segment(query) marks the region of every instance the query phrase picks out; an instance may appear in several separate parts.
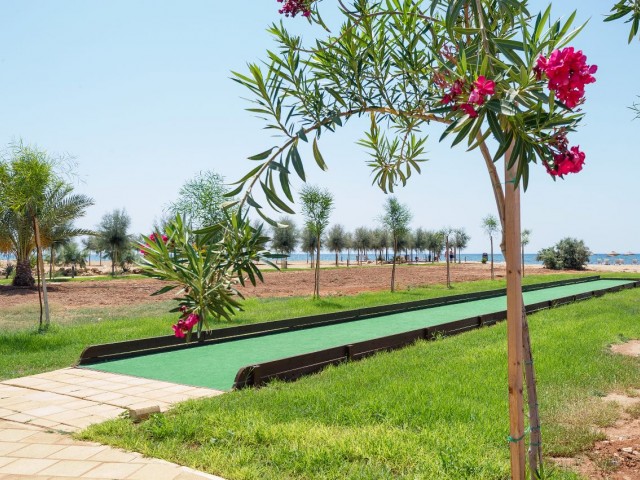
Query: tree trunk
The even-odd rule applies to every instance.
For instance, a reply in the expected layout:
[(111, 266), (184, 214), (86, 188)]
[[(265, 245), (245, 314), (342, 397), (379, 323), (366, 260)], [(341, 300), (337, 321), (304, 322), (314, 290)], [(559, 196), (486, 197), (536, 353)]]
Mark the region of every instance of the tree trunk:
[(347, 251), (348, 252), (347, 255), (347, 267), (351, 266), (350, 265), (350, 248), (348, 248)]
[(339, 266), (338, 251), (336, 251), (335, 254), (335, 266), (337, 267)]
[(514, 162), (513, 167), (507, 168), (513, 151), (510, 146), (505, 157), (505, 227), (507, 275), (507, 326), (508, 348), (508, 382), (510, 425), (511, 476), (513, 480), (524, 480), (526, 472), (525, 467), (525, 442), (523, 400), (523, 307), (523, 302), (521, 281), (520, 208), (520, 191), (514, 183), (518, 162)]
[(530, 341), (528, 322), (525, 309), (523, 307), (522, 314), (523, 340), (523, 345), (525, 373), (529, 411), (530, 442), (528, 451), (531, 480), (538, 480), (541, 476), (540, 467), (542, 464), (542, 447), (541, 428), (537, 398), (537, 389), (535, 372)]
[(397, 246), (397, 238), (394, 238), (393, 253), (392, 267), (391, 284), (391, 293), (395, 292), (395, 278), (396, 268)]
[(450, 264), (450, 253), (449, 240), (447, 235), (446, 242), (445, 250), (446, 262), (446, 272), (447, 288), (451, 288)]
[(315, 278), (314, 298), (320, 299), (320, 284), (319, 286), (320, 280), (320, 235), (317, 236), (316, 253)]
[(16, 273), (13, 279), (12, 284), (13, 286), (26, 287), (35, 287), (35, 279), (34, 279), (29, 257), (28, 256), (25, 258), (16, 260)]
[(48, 300), (48, 294), (45, 277), (45, 271), (40, 238), (39, 224), (36, 216), (33, 217), (34, 233), (34, 237), (36, 246), (37, 262), (37, 266), (42, 282), (42, 291), (44, 304), (45, 322), (45, 330), (50, 326), (50, 318)]

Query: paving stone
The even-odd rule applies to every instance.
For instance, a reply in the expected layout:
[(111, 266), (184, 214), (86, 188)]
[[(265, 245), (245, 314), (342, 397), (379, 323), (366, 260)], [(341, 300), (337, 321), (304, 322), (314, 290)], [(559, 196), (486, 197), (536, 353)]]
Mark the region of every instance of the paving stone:
[(146, 480), (150, 479), (157, 480), (173, 480), (182, 473), (177, 465), (151, 464), (147, 464), (135, 472), (131, 475), (127, 477), (127, 480)]
[(63, 445), (47, 444), (24, 444), (23, 447), (10, 453), (7, 456), (19, 458), (46, 458), (55, 453), (65, 448)]
[(104, 450), (103, 450), (92, 456), (88, 460), (104, 462), (114, 462), (129, 463), (139, 458), (139, 454), (135, 454), (118, 449), (109, 448)]
[(109, 447), (103, 446), (83, 446), (71, 445), (60, 450), (47, 457), (51, 459), (70, 460), (86, 460)]
[(0, 430), (0, 441), (5, 442), (13, 442), (22, 440), (27, 437), (36, 433), (35, 431), (26, 429), (6, 429), (4, 430)]
[(23, 444), (18, 442), (0, 442), (0, 456), (6, 456), (12, 452), (19, 449), (23, 446)]
[(123, 479), (131, 475), (143, 467), (142, 465), (119, 463), (103, 463), (86, 473), (86, 476), (91, 478), (108, 479), (120, 478)]
[(100, 462), (92, 461), (62, 460), (39, 472), (39, 475), (63, 476), (73, 477), (77, 478), (100, 465)]
[(57, 460), (25, 458), (21, 458), (0, 467), (0, 474), (6, 474), (33, 475), (38, 473), (44, 469), (56, 463)]

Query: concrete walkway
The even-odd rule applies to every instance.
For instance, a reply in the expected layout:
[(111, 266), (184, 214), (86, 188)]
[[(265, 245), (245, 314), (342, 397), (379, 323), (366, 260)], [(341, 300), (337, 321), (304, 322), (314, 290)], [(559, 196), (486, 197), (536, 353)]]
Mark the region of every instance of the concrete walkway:
[(47, 373), (0, 382), (0, 479), (29, 478), (35, 479), (64, 478), (89, 479), (149, 479), (158, 480), (217, 479), (221, 478), (157, 459), (144, 458), (141, 454), (127, 452), (99, 444), (74, 440), (68, 434), (93, 424), (114, 418), (131, 408), (158, 406), (164, 412), (174, 403), (194, 398), (215, 396), (224, 392), (78, 368), (68, 368)]

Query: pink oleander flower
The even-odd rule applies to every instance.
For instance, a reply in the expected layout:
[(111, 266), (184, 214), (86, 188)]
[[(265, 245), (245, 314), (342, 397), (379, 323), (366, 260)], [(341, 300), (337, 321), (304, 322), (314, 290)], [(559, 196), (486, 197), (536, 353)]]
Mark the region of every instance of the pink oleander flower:
[(310, 5), (312, 0), (276, 0), (280, 3), (283, 3), (283, 7), (278, 12), (288, 17), (295, 17), (299, 12), (305, 17), (309, 17), (311, 14)]
[(537, 79), (541, 80), (545, 74), (548, 79), (548, 88), (554, 91), (557, 98), (569, 108), (573, 108), (584, 102), (585, 86), (596, 81), (594, 75), (597, 71), (597, 65), (586, 65), (587, 57), (580, 51), (576, 51), (572, 46), (562, 49), (553, 51), (548, 59), (542, 56), (538, 58), (534, 70)]
[(552, 176), (563, 176), (569, 173), (577, 173), (581, 171), (584, 165), (586, 156), (585, 153), (580, 150), (579, 146), (568, 148), (568, 142), (565, 131), (561, 130), (556, 134), (554, 143), (549, 146), (557, 152), (553, 154), (553, 163), (545, 165), (548, 173)]
[(191, 329), (196, 325), (197, 325), (200, 319), (199, 315), (195, 314), (191, 313), (193, 314), (188, 315), (186, 319), (184, 321), (185, 327), (190, 330)]
[(462, 110), (472, 118), (474, 118), (478, 117), (478, 113), (472, 105), (468, 103), (464, 103), (458, 106)]
[(495, 82), (491, 80), (486, 79), (486, 77), (481, 75), (476, 80), (473, 85), (473, 87), (469, 97), (469, 103), (479, 105), (483, 105), (486, 101), (486, 97), (495, 94)]
[(178, 322), (178, 324), (172, 325), (172, 327), (174, 331), (174, 335), (178, 338), (184, 338), (185, 336), (185, 332), (181, 327)]

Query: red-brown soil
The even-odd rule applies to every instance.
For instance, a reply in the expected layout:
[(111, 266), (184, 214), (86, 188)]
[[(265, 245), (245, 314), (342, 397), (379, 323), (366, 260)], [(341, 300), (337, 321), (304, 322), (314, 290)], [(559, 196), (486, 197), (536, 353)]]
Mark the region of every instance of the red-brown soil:
[[(53, 283), (48, 286), (50, 303), (62, 305), (66, 308), (104, 306), (120, 306), (167, 300), (172, 293), (153, 297), (149, 296), (164, 284), (153, 279), (121, 279), (116, 281), (96, 281)], [(347, 295), (367, 291), (385, 290), (390, 286), (391, 266), (364, 266), (362, 267), (342, 267), (335, 269), (322, 269), (321, 274), (321, 295)], [(291, 271), (264, 271), (265, 282), (254, 287), (250, 286), (240, 289), (247, 297), (269, 297), (310, 296), (313, 291), (313, 270), (306, 269)], [(425, 266), (403, 265), (397, 268), (396, 281), (397, 289), (434, 284), (444, 284), (446, 280), (446, 268), (442, 266)], [(0, 308), (37, 302), (37, 291), (33, 289), (14, 288), (9, 286), (0, 286)], [(480, 264), (457, 264), (451, 266), (451, 277), (453, 282), (462, 282), (490, 278), (489, 266)], [(496, 267), (496, 277), (504, 277), (504, 267)], [(552, 271), (536, 268), (535, 274), (556, 273)]]

